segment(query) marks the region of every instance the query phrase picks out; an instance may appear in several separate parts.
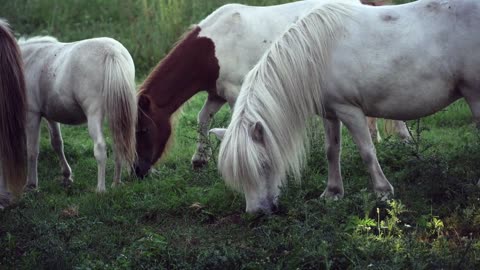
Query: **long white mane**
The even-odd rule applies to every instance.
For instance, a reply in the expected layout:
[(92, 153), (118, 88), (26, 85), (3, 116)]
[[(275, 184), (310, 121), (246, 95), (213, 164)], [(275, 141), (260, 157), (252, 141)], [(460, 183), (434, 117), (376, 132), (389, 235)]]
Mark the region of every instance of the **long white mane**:
[(58, 42), (57, 38), (50, 36), (36, 36), (28, 38), (23, 36), (19, 38), (17, 42), (20, 44), (32, 43), (47, 42)]
[[(256, 66), (247, 74), (235, 106), (231, 122), (222, 142), (220, 150), (218, 167), (228, 185), (240, 191), (257, 186), (265, 165), (271, 166), (270, 170), (277, 173), (274, 185), (279, 186), (289, 172), (299, 180), (308, 148), (308, 140), (306, 140), (306, 127), (308, 118), (315, 114), (323, 113), (322, 90), (322, 77), (328, 61), (330, 48), (344, 31), (343, 24), (356, 5), (360, 5), (358, 1), (341, 1), (323, 2), (294, 24), (281, 36), (263, 56)], [(261, 152), (259, 145), (253, 142), (250, 132), (257, 121), (263, 125), (265, 150)]]

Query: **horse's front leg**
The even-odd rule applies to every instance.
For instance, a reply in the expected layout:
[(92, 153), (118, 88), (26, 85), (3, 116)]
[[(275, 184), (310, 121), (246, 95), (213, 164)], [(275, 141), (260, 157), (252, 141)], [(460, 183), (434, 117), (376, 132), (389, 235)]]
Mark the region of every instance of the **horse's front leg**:
[(344, 194), (344, 190), (342, 178), (341, 173), (340, 156), (341, 152), (341, 122), (337, 119), (323, 119), (325, 134), (325, 148), (327, 157), (328, 165), (328, 180), (327, 187), (320, 197), (331, 198), (335, 200), (343, 198)]
[(48, 120), (48, 123), (50, 134), (51, 143), (52, 147), (58, 156), (59, 158), (60, 164), (62, 168), (63, 179), (63, 183), (66, 187), (73, 183), (73, 179), (71, 178), (72, 172), (71, 168), (66, 159), (64, 152), (64, 146), (59, 123), (52, 121)]
[(210, 122), (213, 117), (225, 103), (226, 101), (218, 96), (213, 94), (209, 94), (207, 99), (204, 105), (198, 115), (198, 119), (199, 127), (198, 131), (197, 148), (192, 158), (192, 168), (196, 169), (204, 167), (207, 163), (210, 155), (210, 150), (208, 146), (208, 131)]
[(40, 128), (41, 118), (39, 114), (28, 111), (27, 118), (26, 132), (27, 136), (27, 180), (26, 189), (29, 190), (36, 189), (38, 186), (38, 180), (37, 169), (39, 149), (39, 144)]
[(346, 126), (352, 135), (354, 141), (359, 149), (360, 154), (364, 163), (367, 167), (372, 178), (374, 190), (379, 197), (386, 199), (395, 192), (392, 186), (386, 178), (378, 162), (371, 136), (370, 136), (366, 118), (363, 112), (359, 109), (355, 107), (349, 107), (343, 106), (337, 110), (337, 114), (340, 119)]
[(94, 145), (94, 155), (97, 161), (98, 169), (97, 186), (96, 191), (99, 193), (106, 192), (105, 181), (106, 160), (107, 156), (106, 149), (106, 145), (102, 130), (103, 117), (99, 115), (88, 117), (88, 128), (91, 139), (92, 138)]

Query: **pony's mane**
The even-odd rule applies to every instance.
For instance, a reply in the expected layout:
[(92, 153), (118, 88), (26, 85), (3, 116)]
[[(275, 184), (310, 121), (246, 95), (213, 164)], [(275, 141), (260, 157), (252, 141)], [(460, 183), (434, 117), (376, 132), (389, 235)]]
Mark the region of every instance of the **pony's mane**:
[[(199, 29), (196, 25), (191, 25), (185, 33), (179, 38), (170, 51), (157, 65), (141, 85), (137, 93), (138, 97), (145, 93), (152, 81), (156, 79), (158, 73), (163, 64), (164, 64), (168, 61), (172, 61), (173, 55), (175, 51), (184, 40), (194, 33), (198, 33)], [(171, 132), (161, 156), (160, 156), (159, 160), (164, 159), (170, 151), (174, 141), (177, 123), (183, 111), (181, 106), (177, 111), (170, 115), (169, 119), (169, 123), (171, 128)], [(144, 112), (140, 106), (138, 106), (139, 112), (147, 117), (149, 117), (147, 113)]]
[(172, 60), (177, 49), (182, 43), (185, 39), (187, 39), (190, 35), (194, 33), (198, 33), (200, 30), (196, 24), (190, 26), (174, 44), (172, 48), (169, 52), (155, 67), (139, 88), (138, 95), (139, 96), (145, 93), (145, 92), (148, 88), (148, 87), (156, 77), (158, 72), (163, 65), (167, 62)]
[[(223, 140), (219, 155), (219, 167), (228, 185), (240, 191), (258, 186), (257, 182), (260, 178), (265, 161), (269, 161), (272, 172), (277, 172), (275, 179), (279, 183), (270, 183), (277, 186), (284, 181), (289, 172), (299, 180), (309, 146), (306, 129), (308, 119), (313, 115), (323, 113), (322, 88), (322, 78), (329, 60), (330, 48), (344, 31), (343, 25), (355, 6), (346, 3), (360, 5), (359, 1), (343, 1), (324, 2), (312, 10), (288, 29), (270, 48), (262, 57), (255, 67), (247, 74), (235, 106), (231, 122)], [(252, 141), (251, 131), (256, 122), (260, 122), (263, 127), (265, 152), (257, 151), (259, 146)]]
[(20, 44), (35, 43), (40, 43), (47, 42), (51, 43), (54, 42), (58, 42), (57, 38), (50, 36), (36, 36), (28, 38), (23, 36), (18, 39), (18, 43)]
[(9, 24), (7, 20), (3, 18), (0, 18), (0, 27), (9, 28), (10, 28)]

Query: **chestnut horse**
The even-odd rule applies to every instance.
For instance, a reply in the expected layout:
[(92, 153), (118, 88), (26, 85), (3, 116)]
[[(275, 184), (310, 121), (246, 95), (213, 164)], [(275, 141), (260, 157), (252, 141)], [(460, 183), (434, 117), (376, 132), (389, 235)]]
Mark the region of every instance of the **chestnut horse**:
[[(162, 155), (171, 135), (171, 118), (181, 105), (201, 90), (208, 91), (208, 98), (198, 115), (199, 131), (197, 149), (192, 159), (192, 164), (195, 169), (206, 164), (210, 155), (207, 145), (209, 123), (217, 111), (227, 102), (232, 108), (239, 93), (243, 78), (258, 61), (276, 38), (280, 36), (287, 27), (308, 11), (325, 0), (308, 0), (266, 7), (254, 7), (236, 4), (229, 4), (219, 8), (193, 28), (157, 66), (140, 88), (137, 134), (137, 160), (134, 170), (139, 178), (145, 176), (151, 167)], [(404, 123), (398, 121), (399, 133), (404, 139), (409, 136)], [(376, 121), (372, 121), (372, 136), (377, 137)]]
[(26, 143), (25, 126), (26, 112), (25, 85), (21, 54), (15, 39), (12, 34), (6, 21), (0, 19), (0, 162), (0, 209), (4, 208), (10, 204), (11, 198), (10, 191), (16, 195), (19, 195), (23, 189), (26, 179)]

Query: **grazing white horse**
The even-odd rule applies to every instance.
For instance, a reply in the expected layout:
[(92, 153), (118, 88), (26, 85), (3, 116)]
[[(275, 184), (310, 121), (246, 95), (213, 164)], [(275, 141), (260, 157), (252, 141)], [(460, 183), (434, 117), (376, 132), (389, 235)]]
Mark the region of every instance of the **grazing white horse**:
[[(393, 188), (386, 178), (377, 159), (374, 146), (368, 131), (366, 116), (403, 120), (415, 119), (435, 113), (463, 96), (469, 105), (476, 123), (480, 123), (480, 0), (420, 0), (412, 3), (396, 6), (372, 7), (359, 5), (354, 1), (332, 1), (313, 10), (294, 25), (276, 42), (247, 76), (234, 109), (232, 120), (223, 138), (218, 159), (218, 167), (225, 179), (227, 184), (245, 193), (247, 212), (263, 211), (268, 213), (276, 206), (281, 186), (289, 172), (299, 178), (307, 149), (305, 142), (306, 121), (313, 115), (323, 116), (326, 133), (326, 147), (329, 169), (327, 187), (323, 195), (332, 198), (341, 198), (344, 192), (340, 169), (340, 120), (348, 128), (371, 175), (375, 192), (383, 197), (393, 193)], [(217, 135), (222, 135), (223, 130), (213, 130)]]
[(26, 146), (25, 123), (26, 108), (25, 91), (25, 84), (23, 71), (21, 54), (15, 39), (12, 34), (6, 21), (0, 19), (0, 209), (7, 207), (11, 201), (11, 192), (18, 196), (21, 192), (26, 182)]
[(104, 117), (108, 117), (114, 144), (115, 160), (115, 169), (113, 185), (120, 184), (121, 170), (122, 164), (130, 167), (135, 158), (135, 140), (136, 108), (135, 70), (133, 61), (127, 49), (117, 41), (109, 38), (98, 38), (69, 43), (58, 42), (54, 37), (36, 37), (19, 41), (25, 67), (25, 77), (27, 88), (28, 113), (27, 118), (28, 178), (26, 187), (33, 188), (38, 187), (37, 166), (37, 159), (39, 151), (39, 136), (41, 117), (46, 118), (50, 129), (51, 144), (60, 159), (65, 185), (72, 182), (71, 169), (65, 157), (59, 123), (74, 125), (87, 122), (89, 133), (94, 143), (94, 154), (98, 164), (98, 175), (97, 192), (105, 192), (106, 145), (102, 130)]

